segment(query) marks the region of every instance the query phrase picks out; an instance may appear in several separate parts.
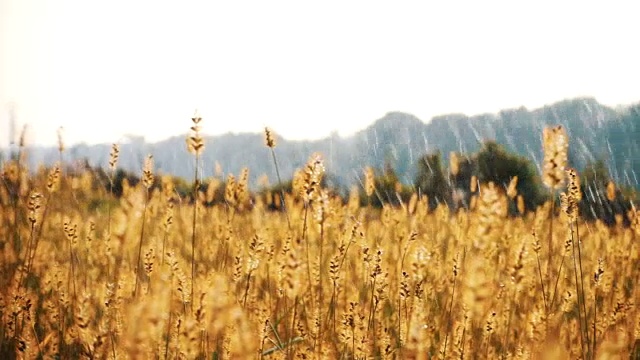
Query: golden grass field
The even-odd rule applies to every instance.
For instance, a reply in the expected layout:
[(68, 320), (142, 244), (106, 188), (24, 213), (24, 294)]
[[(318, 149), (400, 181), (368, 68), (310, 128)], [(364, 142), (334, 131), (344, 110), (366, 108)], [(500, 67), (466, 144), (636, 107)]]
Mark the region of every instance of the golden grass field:
[[(195, 202), (176, 197), (171, 178), (154, 176), (152, 162), (148, 160), (140, 184), (123, 184), (123, 196), (116, 198), (87, 171), (68, 171), (60, 167), (30, 173), (17, 161), (5, 162), (0, 189), (0, 317), (0, 358), (120, 359), (517, 359), (624, 359), (640, 357), (640, 316), (636, 303), (640, 296), (640, 221), (637, 212), (627, 214), (632, 226), (585, 223), (575, 213), (575, 204), (581, 197), (549, 169), (548, 180), (558, 193), (565, 191), (561, 208), (548, 203), (519, 217), (508, 217), (506, 209), (514, 194), (491, 184), (480, 184), (471, 210), (452, 212), (444, 205), (430, 211), (427, 199), (416, 196), (402, 206), (377, 209), (361, 204), (355, 189), (347, 202), (320, 187), (323, 160), (316, 156), (297, 174), (293, 192), (284, 194), (284, 208), (279, 194), (249, 195), (246, 172), (225, 182), (225, 202), (210, 205), (211, 192), (198, 191)], [(195, 119), (189, 144), (197, 163), (202, 144)], [(117, 168), (117, 146), (113, 148), (109, 172)], [(373, 184), (358, 190), (371, 196)], [(265, 151), (273, 151), (276, 142), (269, 143)], [(270, 210), (270, 205), (280, 205), (280, 211)]]

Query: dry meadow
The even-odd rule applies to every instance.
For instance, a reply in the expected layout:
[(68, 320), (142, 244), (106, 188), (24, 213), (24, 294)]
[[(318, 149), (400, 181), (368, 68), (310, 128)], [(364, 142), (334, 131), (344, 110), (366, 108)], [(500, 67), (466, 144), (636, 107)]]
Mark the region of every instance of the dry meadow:
[[(518, 202), (515, 189), (485, 183), (474, 189), (471, 209), (454, 211), (443, 205), (431, 210), (427, 198), (415, 194), (400, 206), (375, 208), (359, 200), (376, 194), (371, 180), (344, 200), (320, 185), (324, 169), (321, 156), (313, 156), (306, 167), (295, 173), (292, 192), (249, 193), (248, 172), (213, 181), (194, 174), (194, 197), (177, 197), (172, 178), (154, 174), (152, 157), (147, 159), (138, 184), (123, 183), (120, 198), (111, 194), (112, 184), (101, 184), (93, 171), (73, 171), (67, 166), (27, 170), (20, 160), (27, 152), (4, 164), (0, 192), (0, 354), (2, 358), (119, 359), (454, 359), (623, 359), (640, 357), (640, 316), (636, 303), (640, 296), (640, 217), (635, 211), (627, 213), (631, 226), (624, 226), (621, 218), (615, 226), (581, 220), (576, 208), (581, 196), (575, 173), (566, 172), (566, 152), (556, 128), (545, 131), (545, 182), (559, 201), (509, 217), (508, 202)], [(198, 167), (203, 142), (199, 134), (199, 119), (195, 116), (188, 144)], [(265, 152), (272, 152), (276, 168), (276, 143), (269, 131)], [(118, 147), (112, 147), (109, 180), (117, 168)], [(216, 187), (224, 188), (224, 201), (213, 202)]]

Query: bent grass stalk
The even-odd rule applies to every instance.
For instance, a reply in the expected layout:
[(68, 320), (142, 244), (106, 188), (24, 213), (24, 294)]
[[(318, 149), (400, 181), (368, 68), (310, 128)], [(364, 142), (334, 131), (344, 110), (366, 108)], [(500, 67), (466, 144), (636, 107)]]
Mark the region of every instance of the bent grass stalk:
[(278, 186), (280, 189), (280, 199), (281, 205), (286, 217), (287, 223), (289, 230), (291, 230), (291, 224), (285, 201), (285, 196), (281, 178), (278, 164), (275, 152), (276, 142), (274, 134), (269, 128), (265, 127), (265, 141), (267, 146), (270, 150), (275, 169), (278, 182)]

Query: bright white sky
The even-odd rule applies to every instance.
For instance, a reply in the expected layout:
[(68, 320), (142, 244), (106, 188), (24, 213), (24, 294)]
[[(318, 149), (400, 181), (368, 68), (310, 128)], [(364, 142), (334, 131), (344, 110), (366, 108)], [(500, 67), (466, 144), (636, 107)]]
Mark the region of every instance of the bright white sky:
[(454, 112), (474, 114), (525, 105), (530, 108), (577, 96), (591, 96), (608, 105), (640, 102), (640, 52), (637, 27), (640, 3), (636, 1), (532, 1), (523, 6), (521, 1), (315, 1), (172, 1), (0, 0), (0, 146), (8, 142), (8, 103), (16, 104), (19, 124), (30, 123), (34, 144), (55, 144), (57, 127), (64, 126), (66, 142), (117, 142), (126, 134), (140, 134), (150, 142), (187, 132), (194, 109), (200, 109), (205, 133), (258, 132), (267, 124), (283, 137), (295, 139), (325, 137), (335, 130), (345, 136), (363, 128), (390, 111), (410, 112), (427, 122), (432, 116)]

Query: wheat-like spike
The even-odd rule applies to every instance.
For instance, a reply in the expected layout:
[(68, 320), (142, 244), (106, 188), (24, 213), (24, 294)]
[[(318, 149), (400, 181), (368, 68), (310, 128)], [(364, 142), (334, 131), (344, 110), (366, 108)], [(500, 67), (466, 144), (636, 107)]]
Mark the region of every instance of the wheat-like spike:
[(200, 155), (205, 148), (204, 144), (204, 140), (201, 134), (201, 126), (199, 125), (202, 120), (202, 118), (197, 111), (191, 119), (193, 124), (190, 129), (191, 132), (187, 139), (187, 147), (189, 152), (195, 155)]
[(48, 193), (52, 193), (56, 192), (59, 188), (60, 184), (60, 164), (56, 163), (49, 173), (47, 180), (47, 184), (46, 186)]
[(143, 171), (142, 181), (144, 186), (148, 189), (150, 189), (153, 185), (154, 181), (153, 168), (154, 164), (153, 161), (153, 157), (152, 155), (148, 155), (144, 162)]
[(302, 196), (306, 203), (310, 203), (318, 199), (320, 195), (320, 186), (325, 170), (322, 158), (318, 153), (311, 156), (311, 157), (305, 168), (303, 173)]
[(29, 197), (28, 206), (29, 213), (28, 218), (32, 225), (35, 226), (37, 222), (39, 211), (41, 207), (42, 199), (43, 195), (36, 191), (32, 191)]
[(567, 171), (567, 176), (569, 183), (568, 190), (571, 196), (578, 202), (582, 199), (582, 196), (580, 180), (576, 170), (570, 167)]
[(236, 188), (237, 186), (235, 178), (232, 174), (228, 174), (227, 181), (225, 187), (225, 201), (232, 207), (236, 205), (237, 201), (236, 195), (237, 193)]
[(274, 135), (272, 131), (272, 130), (267, 127), (265, 127), (265, 142), (267, 147), (271, 148), (275, 148), (277, 143)]
[(234, 197), (236, 201), (239, 208), (242, 209), (248, 201), (250, 196), (248, 183), (249, 179), (249, 169), (245, 167), (242, 169), (239, 180), (236, 184)]
[(543, 128), (543, 148), (544, 154), (543, 177), (543, 183), (551, 189), (556, 190), (561, 188), (564, 184), (564, 174), (568, 161), (568, 147), (569, 143), (567, 134), (564, 128), (560, 125), (556, 126)]
[(111, 149), (109, 161), (109, 167), (112, 172), (115, 171), (116, 166), (119, 158), (119, 154), (120, 150), (119, 149), (119, 145), (115, 143), (113, 143)]
[(562, 209), (568, 217), (571, 222), (576, 221), (578, 217), (578, 204), (582, 196), (580, 186), (579, 178), (576, 173), (575, 169), (568, 169), (567, 172), (568, 184), (568, 188), (566, 193), (564, 192), (560, 194), (561, 204)]
[(365, 179), (365, 193), (367, 197), (371, 197), (373, 194), (375, 190), (375, 177), (373, 168), (370, 167), (366, 167), (364, 171)]

